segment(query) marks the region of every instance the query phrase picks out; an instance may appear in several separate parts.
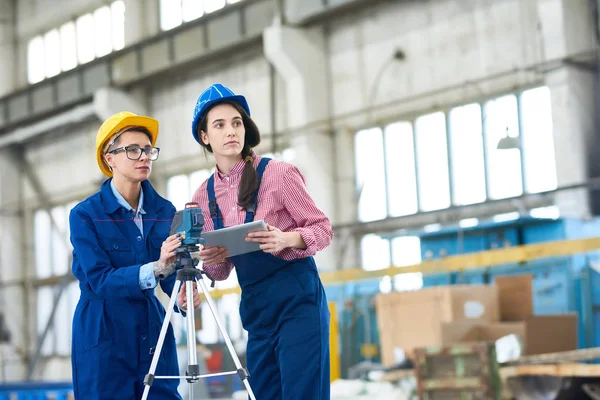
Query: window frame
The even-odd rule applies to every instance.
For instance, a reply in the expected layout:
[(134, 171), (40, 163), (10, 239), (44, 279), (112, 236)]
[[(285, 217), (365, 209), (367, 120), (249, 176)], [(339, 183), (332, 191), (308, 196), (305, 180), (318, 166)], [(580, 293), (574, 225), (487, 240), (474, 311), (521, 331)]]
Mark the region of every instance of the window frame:
[[(215, 0), (159, 0), (158, 4), (159, 24), (160, 30), (163, 32), (175, 29), (187, 23), (192, 22), (236, 4), (241, 2), (244, 0), (219, 0), (224, 4), (221, 6), (216, 8), (212, 8), (207, 11), (206, 2)], [(202, 3), (202, 12), (191, 18), (186, 18), (185, 12), (186, 8), (184, 4), (187, 1), (194, 1)], [(162, 11), (169, 10), (170, 14), (168, 15)]]
[[(115, 10), (122, 10), (125, 14), (125, 7), (124, 0), (115, 0), (65, 21), (32, 37), (27, 41), (26, 70), (26, 77), (28, 84), (33, 85), (55, 77), (61, 74), (122, 49), (121, 45), (124, 41), (125, 31), (125, 18), (119, 18), (119, 26), (115, 28), (114, 21), (117, 15)], [(94, 28), (95, 15), (103, 9), (107, 9), (109, 32), (110, 51), (98, 55), (96, 32)], [(90, 45), (81, 44), (81, 34), (78, 22), (83, 18), (91, 18), (91, 22), (85, 24), (86, 29), (91, 30)], [(63, 28), (71, 24), (73, 25), (74, 46), (63, 46)], [(46, 38), (55, 31), (58, 33), (58, 51), (49, 51)], [(36, 51), (42, 55), (32, 53), (31, 46), (41, 40), (42, 46), (40, 51)], [(47, 52), (53, 55), (51, 66), (58, 67), (49, 69), (46, 59)], [(75, 64), (65, 62), (67, 55), (63, 54), (64, 47), (75, 53), (69, 54), (67, 59)], [(115, 30), (123, 37), (117, 38)], [(82, 49), (89, 53), (81, 54)]]
[[(419, 177), (419, 156), (417, 148), (417, 130), (415, 122), (419, 117), (441, 112), (445, 115), (445, 126), (447, 165), (447, 171), (449, 178), (450, 206), (437, 211), (442, 211), (449, 208), (465, 206), (472, 204), (481, 204), (498, 199), (491, 196), (490, 165), (490, 150), (488, 144), (489, 137), (486, 112), (486, 106), (495, 100), (507, 96), (514, 96), (516, 100), (514, 108), (517, 127), (520, 175), (522, 191), (518, 196), (537, 193), (541, 191), (529, 191), (530, 186), (526, 169), (528, 158), (524, 137), (528, 133), (524, 131), (523, 116), (526, 112), (522, 103), (523, 96), (530, 91), (542, 89), (547, 90), (549, 103), (552, 99), (552, 92), (545, 83), (524, 86), (518, 90), (498, 92), (492, 95), (462, 102), (412, 113), (392, 119), (388, 118), (384, 123), (367, 125), (355, 130), (354, 137), (354, 157), (355, 189), (359, 190), (359, 176), (357, 160), (362, 156), (357, 153), (356, 136), (362, 132), (372, 131), (380, 137), (384, 145), (382, 156), (371, 154), (371, 159), (383, 164), (385, 181), (384, 192), (379, 194), (385, 197), (386, 210), (384, 219), (399, 217), (391, 214), (390, 199), (390, 175), (392, 175), (388, 169), (386, 142), (386, 133), (389, 127), (395, 124), (404, 123), (411, 123), (413, 138), (414, 166), (417, 190), (416, 196), (417, 208), (415, 212), (405, 215), (414, 215), (424, 212), (422, 205)], [(455, 191), (455, 178), (453, 164), (453, 156), (456, 157), (456, 149), (452, 149), (452, 133), (451, 112), (455, 109), (473, 104), (478, 104), (480, 113), (478, 122), (481, 132), (481, 155), (483, 163), (485, 194), (483, 201), (466, 204), (458, 204), (458, 198)], [(365, 269), (362, 252), (362, 240), (372, 234), (366, 234), (360, 238), (361, 267)], [(374, 220), (360, 220), (360, 208), (361, 204), (356, 202), (356, 215), (359, 222), (370, 222)], [(395, 238), (381, 238), (389, 241), (390, 254), (388, 259), (393, 260), (391, 241)], [(554, 141), (552, 149), (548, 157), (555, 157)], [(549, 126), (553, 133), (554, 126), (552, 122)], [(555, 167), (554, 175), (558, 174)], [(366, 270), (373, 270), (371, 266)], [(554, 158), (554, 165), (556, 168), (556, 162)]]

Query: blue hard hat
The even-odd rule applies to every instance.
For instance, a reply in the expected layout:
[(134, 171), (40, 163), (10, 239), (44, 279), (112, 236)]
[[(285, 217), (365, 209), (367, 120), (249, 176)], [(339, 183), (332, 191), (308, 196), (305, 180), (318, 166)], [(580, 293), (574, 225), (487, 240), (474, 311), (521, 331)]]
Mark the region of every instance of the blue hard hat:
[(236, 94), (224, 85), (217, 83), (213, 84), (200, 94), (195, 106), (192, 124), (192, 134), (194, 139), (200, 144), (197, 128), (198, 123), (208, 108), (216, 103), (226, 100), (236, 101), (250, 116), (250, 110), (247, 102), (244, 96)]

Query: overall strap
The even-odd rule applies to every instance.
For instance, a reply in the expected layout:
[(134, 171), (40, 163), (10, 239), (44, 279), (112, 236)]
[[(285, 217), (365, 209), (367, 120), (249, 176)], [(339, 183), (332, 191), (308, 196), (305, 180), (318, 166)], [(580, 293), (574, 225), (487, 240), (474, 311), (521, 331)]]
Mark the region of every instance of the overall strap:
[(209, 203), (209, 209), (210, 213), (214, 226), (214, 230), (217, 230), (223, 228), (223, 218), (217, 203), (216, 200), (214, 188), (214, 174), (212, 174), (208, 180), (207, 185), (207, 191)]
[(258, 193), (260, 188), (261, 180), (265, 169), (268, 163), (272, 159), (264, 157), (261, 160), (257, 168), (258, 184), (254, 194), (253, 200), (247, 208), (246, 213), (245, 224), (253, 221), (256, 210), (257, 204)]

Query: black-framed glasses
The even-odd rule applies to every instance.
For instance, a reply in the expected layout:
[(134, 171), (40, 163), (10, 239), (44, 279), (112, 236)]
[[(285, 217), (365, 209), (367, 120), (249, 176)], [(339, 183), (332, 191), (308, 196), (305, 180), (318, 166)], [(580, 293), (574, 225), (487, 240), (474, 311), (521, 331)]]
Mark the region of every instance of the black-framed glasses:
[(142, 154), (145, 153), (150, 160), (154, 161), (158, 159), (160, 148), (156, 147), (147, 146), (142, 148), (137, 145), (129, 145), (131, 146), (126, 146), (115, 149), (108, 152), (112, 154), (116, 154), (120, 152), (125, 151), (128, 159), (133, 160), (139, 160)]

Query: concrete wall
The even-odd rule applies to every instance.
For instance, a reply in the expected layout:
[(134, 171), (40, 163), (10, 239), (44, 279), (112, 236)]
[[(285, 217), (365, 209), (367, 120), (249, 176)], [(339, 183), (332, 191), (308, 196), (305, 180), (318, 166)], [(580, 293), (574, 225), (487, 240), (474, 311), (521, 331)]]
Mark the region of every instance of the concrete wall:
[[(504, 0), (500, 1), (464, 1), (439, 0), (423, 2), (398, 2), (363, 12), (361, 18), (351, 17), (332, 24), (329, 42), (334, 111), (336, 115), (361, 115), (351, 120), (351, 126), (367, 124), (379, 118), (393, 118), (400, 114), (426, 110), (450, 102), (467, 102), (479, 97), (531, 83), (536, 78), (526, 74), (511, 74), (496, 80), (491, 77), (540, 62), (543, 58), (540, 46), (544, 39), (538, 29), (538, 15), (535, 1)], [(406, 56), (406, 61), (388, 62), (396, 49), (402, 50)], [(457, 85), (461, 86), (452, 97), (434, 94)], [(486, 81), (473, 85), (463, 85), (469, 81), (482, 80)], [(389, 64), (377, 82), (378, 72)], [(364, 113), (364, 109), (378, 107), (371, 113)], [(399, 103), (384, 109), (379, 105)]]
[[(351, 152), (349, 139), (355, 130), (382, 121), (389, 121), (418, 112), (426, 112), (445, 105), (466, 103), (535, 84), (545, 84), (544, 75), (524, 71), (545, 61), (544, 42), (553, 38), (544, 34), (540, 24), (540, 10), (537, 3), (514, 0), (477, 2), (474, 8), (469, 1), (394, 2), (331, 22), (325, 29), (315, 29), (308, 32), (309, 41), (325, 41), (330, 80), (328, 93), (336, 139), (345, 143), (346, 151)], [(219, 80), (248, 96), (259, 125), (266, 132), (270, 123), (267, 64), (261, 55), (238, 57), (157, 83), (149, 94), (150, 108), (168, 130), (170, 141), (163, 144), (165, 158), (168, 153), (177, 155), (167, 168), (177, 170), (176, 164), (193, 155), (196, 150), (189, 146), (189, 120), (197, 94), (210, 83)], [(295, 112), (285, 107), (286, 91), (278, 93), (276, 108), (279, 114), (277, 119), (280, 129), (297, 131), (302, 125), (316, 122), (311, 120), (290, 123)], [(354, 206), (337, 214), (337, 222), (354, 220)], [(353, 184), (346, 186), (338, 204), (345, 210)], [(338, 173), (347, 174), (349, 157), (339, 159)], [(389, 61), (397, 48), (407, 55), (404, 61)], [(552, 54), (556, 58), (566, 55), (570, 49)], [(348, 182), (354, 179), (348, 175), (344, 180)], [(216, 75), (210, 68), (220, 70)]]
[[(552, 90), (556, 126), (573, 128), (556, 134), (558, 145), (572, 142), (581, 153), (593, 130), (589, 75), (568, 69), (551, 76), (531, 69), (545, 62), (593, 47), (591, 15), (586, 0), (434, 0), (387, 2), (357, 14), (331, 20), (325, 27), (316, 27), (305, 33), (307, 41), (322, 49), (326, 58), (327, 87), (325, 91), (327, 110), (324, 115), (310, 114), (299, 120), (288, 103), (297, 94), (281, 76), (277, 76), (275, 109), (278, 131), (288, 131), (287, 139), (315, 133), (309, 124), (331, 131), (331, 156), (335, 175), (331, 189), (334, 203), (332, 218), (337, 223), (354, 221), (356, 212), (354, 197), (353, 135), (356, 130), (380, 122), (391, 121), (444, 106), (465, 103), (537, 84), (549, 84)], [(153, 177), (164, 184), (166, 177), (211, 165), (190, 136), (191, 115), (197, 96), (209, 83), (220, 82), (247, 96), (255, 119), (267, 139), (261, 151), (269, 151), (268, 136), (271, 131), (270, 72), (267, 57), (250, 51), (228, 55), (207, 65), (196, 66), (181, 74), (167, 76), (147, 87), (136, 88), (136, 97), (144, 99), (150, 113), (161, 122), (161, 157), (154, 167)], [(65, 202), (82, 197), (97, 189), (102, 178), (93, 158), (95, 132), (100, 124), (95, 122), (77, 125), (27, 145), (27, 158), (35, 167), (53, 202)], [(18, 1), (16, 35), (20, 43), (17, 86), (23, 83), (24, 60), (22, 50), (30, 37), (103, 4), (100, 0), (61, 2), (61, 7), (49, 6), (49, 1)], [(130, 43), (156, 31), (157, 19), (146, 2), (129, 0), (127, 13), (133, 32), (126, 40)], [(18, 202), (27, 210), (37, 206), (34, 194), (25, 181), (2, 175), (0, 182), (0, 205)], [(585, 164), (578, 160), (586, 155), (577, 152), (557, 159), (560, 185), (586, 178)], [(18, 238), (1, 231), (3, 244), (0, 278), (15, 277), (11, 266), (19, 255), (3, 245), (16, 239), (15, 248), (19, 247)], [(334, 257), (337, 266), (357, 266), (359, 258), (355, 252), (346, 251), (341, 258)], [(320, 176), (320, 166), (304, 166), (308, 176)], [(388, 61), (397, 48), (407, 56), (403, 61)], [(354, 249), (352, 240), (339, 237), (340, 246)], [(563, 112), (565, 104), (576, 108), (576, 114)], [(67, 380), (71, 372), (62, 368), (58, 374)], [(3, 217), (9, 224), (20, 225), (13, 217)], [(314, 118), (322, 118), (322, 124), (315, 124)], [(27, 297), (22, 291), (15, 296)]]

